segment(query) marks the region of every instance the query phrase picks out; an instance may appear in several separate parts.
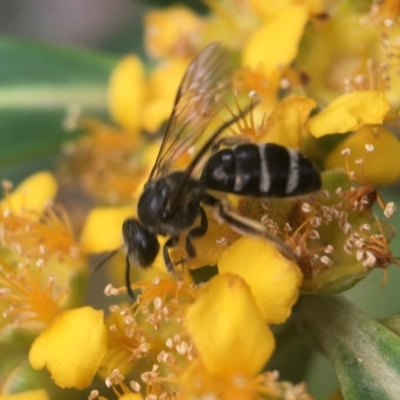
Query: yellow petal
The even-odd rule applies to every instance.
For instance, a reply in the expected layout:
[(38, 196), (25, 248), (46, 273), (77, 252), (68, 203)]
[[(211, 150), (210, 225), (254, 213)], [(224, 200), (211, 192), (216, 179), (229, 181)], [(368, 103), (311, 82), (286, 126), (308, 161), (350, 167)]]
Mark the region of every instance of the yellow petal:
[[(282, 0), (266, 1), (252, 0), (248, 0), (249, 3), (253, 11), (262, 18), (271, 18), (280, 13), (282, 9), (293, 4), (293, 0)], [(323, 12), (324, 8), (320, 1), (316, 0), (307, 0), (298, 3), (305, 8), (311, 14), (317, 14)]]
[(263, 320), (246, 283), (238, 276), (231, 274), (222, 274), (214, 277), (206, 285), (194, 303), (188, 308), (186, 316), (186, 326), (192, 338), (204, 367), (212, 374), (227, 377), (235, 374), (253, 376), (258, 373), (269, 358), (275, 346), (274, 338), (272, 333)]
[(154, 133), (158, 131), (163, 123), (170, 117), (172, 110), (173, 104), (173, 100), (170, 98), (161, 98), (150, 101), (146, 104), (143, 113), (143, 128), (150, 133)]
[[(374, 184), (381, 185), (395, 183), (400, 177), (400, 143), (397, 137), (393, 133), (386, 129), (380, 128), (378, 133), (369, 127), (365, 127), (350, 135), (335, 148), (332, 151), (327, 158), (325, 165), (327, 169), (336, 168), (345, 168), (345, 157), (341, 155), (342, 149), (350, 148), (350, 154), (347, 158), (349, 163), (350, 170), (354, 171), (357, 177), (361, 179), (365, 176)], [(363, 172), (354, 162), (360, 158), (364, 158), (364, 163), (362, 167)], [(366, 152), (365, 144), (372, 144), (375, 149), (371, 152)]]
[(247, 237), (242, 237), (235, 242), (230, 248), (223, 252), (218, 262), (218, 268), (220, 273), (224, 273), (228, 272), (236, 274), (242, 277), (250, 287), (253, 295), (264, 319), (268, 324), (283, 323), (289, 316), (293, 305), (297, 300), (302, 279), (302, 275), (300, 269), (294, 262), (287, 259), (278, 251), (274, 245), (262, 239)]
[(182, 399), (208, 399), (211, 392), (213, 394), (218, 393), (217, 399), (225, 399), (246, 400), (261, 399), (262, 397), (255, 395), (255, 385), (257, 385), (257, 378), (242, 375), (224, 376), (213, 375), (207, 370), (197, 357), (191, 360), (188, 366), (184, 368), (179, 376), (178, 382), (180, 395)]
[(250, 6), (253, 11), (258, 15), (263, 18), (270, 18), (276, 16), (280, 12), (282, 8), (286, 8), (291, 2), (291, 0), (284, 0), (266, 1), (252, 0), (248, 0)]
[(310, 97), (317, 99), (322, 105), (330, 102), (337, 96), (346, 92), (348, 78), (354, 78), (361, 75), (372, 85), (377, 85), (376, 88), (380, 88), (386, 85), (385, 79), (370, 80), (371, 73), (376, 67), (370, 65), (369, 59), (377, 60), (378, 65), (382, 60), (382, 52), (381, 39), (373, 23), (361, 24), (360, 20), (365, 14), (359, 7), (357, 12), (355, 6), (350, 12), (349, 8), (354, 7), (349, 2), (338, 2), (334, 12), (329, 14), (329, 18), (319, 22), (315, 21), (307, 26), (302, 39), (301, 49), (296, 60), (296, 67), (298, 71), (302, 71), (311, 78), (307, 85), (307, 92)]
[(63, 388), (72, 388), (83, 389), (90, 385), (106, 352), (107, 340), (107, 331), (103, 321), (103, 312), (95, 310), (89, 306), (62, 312), (49, 327), (38, 336), (32, 345), (29, 354), (30, 363), (34, 369), (47, 368), (56, 384)]
[(57, 192), (58, 187), (56, 181), (51, 173), (44, 171), (38, 172), (32, 175), (20, 183), (11, 194), (1, 201), (0, 208), (11, 209), (14, 213), (18, 215), (24, 210), (28, 210), (39, 214), (42, 213), (48, 203), (53, 199)]
[(189, 56), (193, 55), (199, 45), (201, 31), (203, 24), (203, 19), (199, 17), (187, 7), (181, 6), (172, 6), (168, 8), (160, 10), (151, 10), (146, 14), (145, 21), (146, 26), (145, 37), (146, 47), (150, 55), (154, 57)]
[(124, 58), (114, 69), (110, 78), (108, 97), (110, 111), (115, 121), (130, 131), (137, 131), (141, 122), (143, 101), (145, 92), (144, 71), (140, 58), (136, 56), (131, 55)]
[(305, 124), (311, 111), (316, 105), (315, 101), (301, 96), (293, 95), (288, 97), (278, 104), (269, 116), (267, 121), (265, 134), (261, 134), (259, 138), (262, 142), (263, 138), (268, 141), (292, 148), (299, 148)]
[(152, 73), (149, 81), (148, 92), (149, 99), (143, 111), (143, 125), (144, 129), (150, 132), (156, 132), (160, 127), (162, 123), (168, 119), (172, 111), (175, 97), (181, 81), (189, 62), (189, 59), (171, 59), (166, 62), (159, 65)]
[(243, 66), (257, 69), (261, 67), (264, 71), (267, 77), (275, 70), (284, 68), (292, 62), (296, 55), (298, 50), (298, 46), (303, 32), (304, 27), (308, 19), (308, 14), (304, 7), (295, 5), (291, 5), (282, 9), (278, 15), (273, 19), (265, 23), (252, 34), (245, 45), (242, 52), (242, 62)]
[(190, 59), (169, 59), (169, 60), (160, 64), (152, 71), (149, 82), (149, 94), (151, 98), (169, 98), (173, 102), (180, 83), (190, 61)]
[(94, 208), (89, 214), (85, 222), (82, 232), (80, 240), (82, 250), (87, 253), (98, 253), (113, 250), (119, 247), (123, 244), (122, 230), (122, 225), (125, 219), (132, 217), (134, 213), (133, 208), (129, 206), (123, 207), (102, 207)]
[(47, 393), (44, 389), (37, 389), (39, 390), (35, 390), (24, 392), (18, 393), (16, 394), (0, 395), (0, 400), (50, 400), (50, 399)]
[(327, 134), (344, 133), (356, 130), (367, 124), (372, 125), (377, 125), (382, 124), (385, 116), (389, 110), (390, 106), (383, 92), (377, 91), (359, 91), (342, 95), (334, 100), (324, 109), (309, 121), (309, 128), (312, 135), (318, 138)]

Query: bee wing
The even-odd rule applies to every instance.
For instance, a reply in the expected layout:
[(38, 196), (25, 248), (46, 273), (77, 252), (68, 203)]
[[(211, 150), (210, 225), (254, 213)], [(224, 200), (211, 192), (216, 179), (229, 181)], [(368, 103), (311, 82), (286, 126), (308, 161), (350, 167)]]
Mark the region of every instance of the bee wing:
[(149, 180), (155, 179), (168, 174), (176, 160), (188, 151), (191, 147), (200, 137), (212, 119), (222, 107), (223, 103), (219, 101), (222, 95), (232, 85), (232, 67), (226, 49), (217, 41), (207, 46), (191, 63), (187, 69), (179, 87), (175, 100), (172, 112), (157, 158), (150, 175)]

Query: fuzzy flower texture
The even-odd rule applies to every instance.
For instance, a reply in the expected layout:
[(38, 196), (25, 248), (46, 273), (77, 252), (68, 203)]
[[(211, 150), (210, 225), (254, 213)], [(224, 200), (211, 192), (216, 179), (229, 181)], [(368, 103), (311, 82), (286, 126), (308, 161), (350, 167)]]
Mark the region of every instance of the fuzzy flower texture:
[[(123, 400), (190, 399), (313, 399), (304, 383), (296, 384), (280, 380), (279, 371), (269, 370), (268, 363), (276, 350), (275, 330), (270, 326), (286, 323), (300, 293), (342, 293), (367, 276), (372, 269), (382, 268), (384, 282), (387, 278), (387, 267), (397, 261), (387, 246), (395, 231), (387, 221), (396, 209), (393, 203), (384, 201), (374, 186), (394, 183), (400, 178), (399, 105), (400, 28), (398, 2), (293, 0), (264, 1), (252, 0), (203, 0), (210, 12), (200, 16), (183, 5), (149, 11), (145, 17), (145, 46), (153, 67), (148, 71), (138, 56), (128, 55), (116, 65), (109, 82), (109, 110), (115, 124), (108, 124), (84, 115), (71, 121), (82, 133), (79, 139), (65, 145), (65, 157), (56, 174), (44, 171), (33, 174), (14, 189), (10, 182), (3, 182), (4, 195), (0, 205), (0, 306), (3, 317), (0, 321), (0, 399), (119, 399)], [(166, 272), (162, 251), (149, 269), (132, 268), (131, 279), (137, 300), (128, 298), (124, 281), (125, 261), (121, 229), (124, 219), (136, 216), (136, 205), (160, 147), (160, 134), (170, 115), (178, 86), (188, 65), (207, 44), (219, 40), (231, 56), (234, 67), (232, 94), (210, 125), (210, 132), (232, 116), (240, 114), (251, 101), (249, 94), (256, 93), (259, 100), (246, 115), (225, 131), (224, 136), (235, 136), (254, 143), (275, 143), (302, 151), (321, 171), (323, 190), (299, 198), (279, 199), (256, 199), (217, 193), (236, 213), (262, 224), (296, 256), (291, 259), (282, 254), (275, 244), (261, 238), (240, 235), (230, 225), (219, 222), (212, 209), (205, 207), (210, 226), (206, 235), (192, 240), (198, 256), (188, 260), (183, 240), (169, 252), (177, 270), (174, 277)], [(97, 300), (106, 299), (107, 311), (99, 311), (84, 303), (90, 272), (88, 256), (120, 249), (92, 279), (109, 273), (104, 292), (95, 294)], [(175, 168), (184, 170), (205, 141), (200, 140), (189, 152), (177, 158)], [(54, 199), (60, 186), (78, 193), (71, 205), (55, 203)], [(381, 207), (384, 215), (380, 220), (372, 210)]]

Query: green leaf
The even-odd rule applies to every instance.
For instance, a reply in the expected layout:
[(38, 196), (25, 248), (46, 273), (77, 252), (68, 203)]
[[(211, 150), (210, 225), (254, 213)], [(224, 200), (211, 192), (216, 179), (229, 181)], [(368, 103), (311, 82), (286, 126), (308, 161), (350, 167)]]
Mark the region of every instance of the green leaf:
[[(204, 1), (200, 0), (183, 0), (178, 3), (184, 5), (191, 8), (192, 9), (197, 12), (204, 13), (208, 10), (208, 7), (206, 6)], [(176, 1), (174, 0), (141, 0), (141, 2), (147, 6), (152, 5), (150, 6), (155, 6), (160, 8), (172, 6), (176, 5)]]
[(366, 400), (400, 399), (400, 337), (382, 324), (364, 314), (347, 300), (339, 296), (303, 296), (298, 305), (296, 312), (302, 323), (302, 329), (306, 328), (308, 334), (313, 335), (322, 349), (326, 353), (333, 363), (340, 382), (343, 395), (346, 400), (361, 399)]
[(87, 114), (104, 114), (106, 110), (106, 92), (108, 77), (116, 61), (115, 57), (79, 49), (67, 48), (2, 37), (0, 43), (0, 167), (11, 166), (25, 162), (30, 163), (48, 157), (57, 151), (61, 143), (69, 138), (61, 124), (69, 107), (77, 107)]

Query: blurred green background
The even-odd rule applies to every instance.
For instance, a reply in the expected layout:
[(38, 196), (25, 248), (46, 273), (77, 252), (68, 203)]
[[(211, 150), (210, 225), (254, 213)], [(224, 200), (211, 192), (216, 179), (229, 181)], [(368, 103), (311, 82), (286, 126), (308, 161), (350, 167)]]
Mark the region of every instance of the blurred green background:
[(17, 183), (29, 172), (54, 165), (59, 154), (60, 144), (70, 138), (62, 127), (62, 122), (68, 109), (78, 106), (83, 110), (92, 114), (106, 116), (106, 87), (109, 73), (119, 55), (129, 52), (138, 52), (143, 55), (142, 38), (143, 25), (142, 17), (146, 7), (143, 3), (125, 0), (82, 0), (78, 2), (73, 0), (18, 0), (12, 1), (0, 0), (0, 180), (7, 179)]

